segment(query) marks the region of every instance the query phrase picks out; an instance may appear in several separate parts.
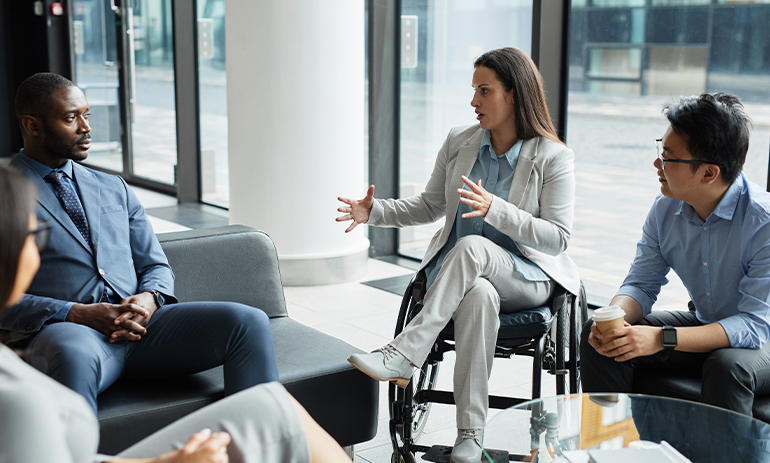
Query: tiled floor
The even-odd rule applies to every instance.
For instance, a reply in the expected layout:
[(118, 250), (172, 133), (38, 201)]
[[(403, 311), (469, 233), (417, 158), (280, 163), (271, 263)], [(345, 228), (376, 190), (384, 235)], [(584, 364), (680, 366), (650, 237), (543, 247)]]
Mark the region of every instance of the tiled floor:
[[(293, 319), (327, 334), (341, 339), (365, 351), (370, 351), (382, 346), (392, 339), (401, 300), (400, 296), (365, 285), (359, 282), (414, 273), (412, 269), (377, 260), (369, 259), (366, 275), (357, 281), (337, 285), (284, 288), (288, 312)], [(527, 358), (497, 361), (490, 382), (491, 394), (529, 397), (531, 388), (531, 360)], [(380, 388), (380, 404), (377, 436), (372, 440), (355, 446), (356, 462), (389, 463), (392, 451), (388, 429), (388, 419), (387, 386), (383, 383)], [(455, 437), (454, 407), (434, 404), (430, 413), (427, 425), (419, 442), (427, 445), (438, 444), (452, 445)], [(175, 201), (171, 198), (134, 188), (147, 210), (156, 233), (168, 232), (189, 229), (184, 225), (167, 219), (174, 217), (173, 208)], [(218, 226), (221, 218), (220, 210), (199, 209), (194, 220), (189, 216), (189, 210), (182, 209), (177, 216), (186, 218), (188, 225)], [(438, 388), (444, 390), (452, 390), (452, 372), (454, 365), (454, 354), (449, 352), (440, 368)], [(555, 395), (555, 381), (550, 375), (544, 375), (543, 395)], [(152, 215), (157, 210), (163, 218)], [(528, 428), (528, 421), (521, 425)], [(497, 414), (492, 410), (490, 418)], [(494, 441), (486, 444), (492, 446)]]

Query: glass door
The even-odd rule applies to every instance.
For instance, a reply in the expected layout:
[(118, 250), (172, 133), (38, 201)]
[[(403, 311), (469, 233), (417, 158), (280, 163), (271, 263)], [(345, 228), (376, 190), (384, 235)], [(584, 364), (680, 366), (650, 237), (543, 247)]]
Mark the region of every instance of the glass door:
[[(475, 115), (470, 103), (474, 93), (471, 86), (474, 59), (486, 51), (507, 46), (517, 47), (527, 53), (531, 51), (533, 4), (531, 0), (512, 2), (485, 2), (470, 0), (437, 1), (429, 0), (402, 0), (401, 6), (400, 145), (399, 174), (400, 198), (421, 193), (430, 177), (437, 154), (449, 131), (454, 126), (469, 125), (475, 123)], [(433, 224), (399, 229), (398, 254), (421, 260), (431, 238), (443, 224), (441, 220)]]
[(81, 0), (73, 4), (73, 30), (75, 54), (74, 78), (76, 83), (84, 92), (92, 109), (91, 119), (93, 144), (87, 163), (98, 168), (115, 172), (136, 183), (170, 193), (175, 193), (177, 154), (172, 5), (170, 0)]

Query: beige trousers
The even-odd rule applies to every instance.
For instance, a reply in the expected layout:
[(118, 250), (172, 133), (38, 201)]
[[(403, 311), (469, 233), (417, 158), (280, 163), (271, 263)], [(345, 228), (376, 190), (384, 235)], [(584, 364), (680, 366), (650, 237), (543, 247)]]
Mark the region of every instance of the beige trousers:
[(414, 364), (420, 366), (424, 363), (437, 336), (452, 318), (455, 324), (456, 362), (454, 374), (454, 392), (458, 429), (480, 429), (484, 427), (488, 410), (488, 380), (490, 376), (499, 322), (498, 312), (508, 313), (544, 305), (550, 298), (554, 289), (554, 281), (527, 281), (516, 271), (513, 260), (508, 252), (484, 237), (471, 235), (460, 238), (445, 258), (436, 280), (426, 294), (423, 309), (391, 344)]

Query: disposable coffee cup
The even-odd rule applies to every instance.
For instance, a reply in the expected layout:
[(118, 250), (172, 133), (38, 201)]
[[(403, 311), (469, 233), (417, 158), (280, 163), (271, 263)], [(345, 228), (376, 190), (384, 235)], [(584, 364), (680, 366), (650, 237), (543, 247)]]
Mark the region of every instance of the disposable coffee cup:
[[(625, 311), (619, 306), (610, 306), (608, 307), (603, 307), (595, 310), (594, 313), (593, 319), (599, 331), (603, 333), (610, 330), (624, 327), (624, 321)], [(615, 337), (611, 338), (606, 338), (602, 340), (602, 344), (605, 344), (617, 338)]]

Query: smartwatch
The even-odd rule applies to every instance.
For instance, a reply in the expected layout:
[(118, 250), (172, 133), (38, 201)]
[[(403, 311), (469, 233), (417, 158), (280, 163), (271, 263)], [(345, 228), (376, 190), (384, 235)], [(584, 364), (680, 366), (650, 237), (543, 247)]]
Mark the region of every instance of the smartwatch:
[(663, 326), (661, 333), (661, 339), (664, 349), (669, 350), (673, 350), (677, 347), (678, 343), (677, 338), (677, 331), (675, 327), (669, 326)]
[(152, 291), (149, 291), (153, 296), (156, 305), (158, 309), (162, 307), (165, 303), (165, 299), (164, 297), (159, 291), (155, 290), (150, 290)]

